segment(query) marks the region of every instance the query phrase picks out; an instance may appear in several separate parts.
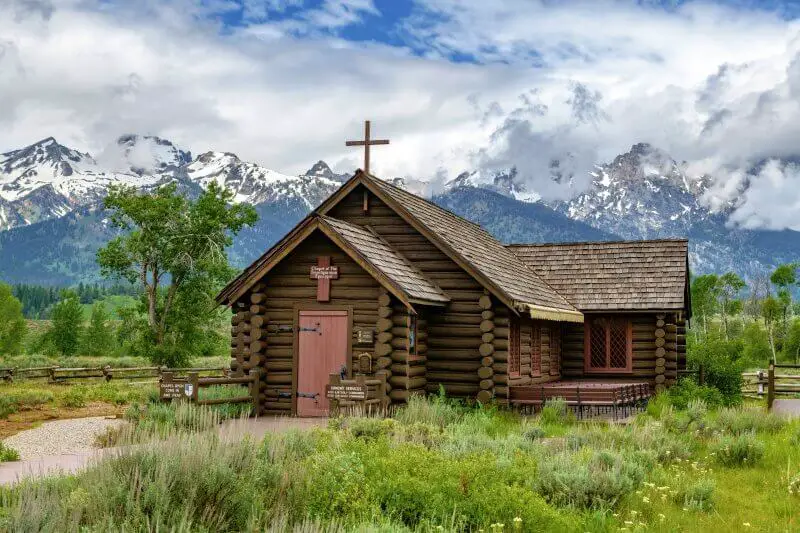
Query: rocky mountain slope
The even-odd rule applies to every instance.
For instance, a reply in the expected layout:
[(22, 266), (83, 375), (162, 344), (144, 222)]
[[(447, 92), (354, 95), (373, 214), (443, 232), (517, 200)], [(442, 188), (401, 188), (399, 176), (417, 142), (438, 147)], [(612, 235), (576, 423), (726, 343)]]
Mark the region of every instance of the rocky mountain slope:
[[(145, 190), (174, 179), (185, 189), (196, 191), (214, 181), (233, 190), (237, 201), (252, 203), (262, 217), (257, 226), (241, 232), (230, 252), (232, 261), (240, 267), (250, 263), (350, 176), (336, 174), (321, 160), (300, 176), (289, 176), (239, 159), (234, 153), (208, 152), (195, 157), (162, 138), (126, 135), (96, 156), (70, 149), (49, 138), (22, 149), (0, 155), (0, 280), (55, 284), (95, 280), (99, 276), (93, 259), (97, 249), (112, 236), (100, 204), (110, 184), (121, 183)], [(711, 180), (688, 175), (682, 166), (660, 150), (640, 143), (608, 164), (597, 167), (591, 188), (568, 201), (544, 202), (512, 170), (487, 179), (474, 172), (465, 173), (441, 188), (422, 180), (394, 178), (393, 182), (419, 193), (439, 192), (432, 198), (442, 206), (483, 225), (503, 242), (551, 242), (678, 237), (690, 237), (693, 272), (736, 270), (749, 276), (765, 270), (777, 263), (800, 259), (800, 232), (746, 231), (725, 226), (733, 204), (712, 212), (702, 200)]]

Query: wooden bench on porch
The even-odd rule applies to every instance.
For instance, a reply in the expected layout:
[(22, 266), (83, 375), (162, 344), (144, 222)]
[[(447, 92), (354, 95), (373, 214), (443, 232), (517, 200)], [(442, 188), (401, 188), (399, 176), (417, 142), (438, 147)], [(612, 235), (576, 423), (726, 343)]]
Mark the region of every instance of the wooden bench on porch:
[(547, 401), (560, 398), (583, 419), (585, 409), (591, 414), (611, 413), (616, 420), (621, 412), (624, 417), (635, 410), (643, 409), (652, 395), (650, 384), (646, 382), (622, 382), (618, 383), (583, 381), (558, 381), (541, 384), (509, 387), (510, 404), (525, 412), (539, 412)]

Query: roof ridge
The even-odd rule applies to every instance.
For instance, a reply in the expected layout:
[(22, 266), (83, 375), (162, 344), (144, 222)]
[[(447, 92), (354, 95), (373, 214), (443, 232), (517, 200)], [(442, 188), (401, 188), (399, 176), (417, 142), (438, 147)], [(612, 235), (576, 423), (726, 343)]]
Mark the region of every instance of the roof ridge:
[(569, 241), (549, 243), (511, 243), (503, 245), (507, 248), (536, 247), (552, 247), (563, 246), (586, 245), (601, 245), (624, 244), (666, 243), (689, 243), (689, 238), (661, 238), (659, 239), (618, 240), (600, 241)]
[(476, 227), (485, 232), (487, 231), (479, 224), (459, 215), (448, 209), (443, 207), (428, 199), (420, 195), (415, 194), (378, 177), (370, 174), (364, 173), (364, 175), (374, 180), (377, 180), (389, 187), (410, 195), (449, 215)]

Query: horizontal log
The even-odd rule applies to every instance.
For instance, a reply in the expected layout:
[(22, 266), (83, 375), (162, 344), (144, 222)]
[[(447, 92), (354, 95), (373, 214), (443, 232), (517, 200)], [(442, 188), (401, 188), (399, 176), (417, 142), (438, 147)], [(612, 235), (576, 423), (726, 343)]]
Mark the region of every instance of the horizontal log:
[(485, 310), (481, 312), (481, 318), (484, 320), (492, 320), (495, 316), (495, 312), (492, 310)]
[(386, 344), (391, 343), (392, 337), (393, 339), (393, 334), (390, 332), (381, 332), (377, 334), (376, 338), (376, 342)]
[(429, 335), (432, 337), (458, 337), (479, 338), (482, 334), (480, 327), (476, 325), (459, 325), (455, 324), (439, 325), (435, 325), (431, 324), (428, 328)]
[(495, 325), (493, 321), (494, 320), (483, 320), (480, 324), (480, 328), (481, 332), (485, 333), (488, 332), (493, 332)]
[(384, 318), (380, 318), (376, 324), (376, 329), (380, 332), (384, 332), (388, 331), (392, 328), (393, 324), (391, 319)]
[(375, 343), (375, 354), (377, 357), (381, 357), (390, 355), (394, 348), (390, 344), (382, 343)]
[(493, 388), (494, 384), (493, 380), (489, 379), (484, 379), (479, 382), (479, 387), (483, 390), (489, 390)]
[(478, 348), (480, 345), (480, 339), (477, 337), (472, 338), (462, 337), (440, 337), (434, 336), (427, 340), (429, 349), (440, 349), (438, 348), (455, 349), (459, 348), (466, 349), (472, 349), (477, 352)]
[(487, 295), (481, 295), (478, 301), (478, 306), (483, 310), (490, 310), (492, 306), (491, 296)]
[(482, 366), (486, 366), (488, 367), (493, 365), (494, 363), (494, 358), (490, 356), (486, 357), (481, 358), (481, 364)]
[(429, 371), (427, 374), (428, 381), (433, 382), (451, 382), (472, 383), (476, 383), (481, 380), (476, 373), (445, 371)]
[(294, 365), (292, 360), (284, 359), (266, 359), (265, 367), (269, 371), (289, 371), (293, 370)]
[(506, 374), (494, 374), (492, 377), (493, 382), (496, 384), (506, 385), (508, 383), (509, 379), (508, 375)]
[(292, 385), (292, 372), (285, 373), (277, 372), (268, 372), (266, 376), (266, 383), (270, 385)]
[(426, 387), (426, 390), (431, 393), (438, 393), (440, 385), (444, 388), (446, 395), (459, 397), (476, 395), (480, 389), (476, 383), (432, 383), (429, 381)]
[(380, 294), (378, 298), (378, 302), (379, 306), (384, 307), (388, 307), (391, 303), (391, 296), (387, 293), (384, 292)]
[(510, 334), (510, 329), (507, 327), (495, 327), (494, 332), (496, 339), (508, 339)]
[(450, 371), (468, 373), (473, 372), (477, 372), (481, 365), (479, 361), (439, 361), (429, 360), (427, 363), (427, 367), (428, 371)]
[(393, 375), (389, 380), (389, 382), (392, 386), (394, 391), (395, 388), (402, 389), (408, 389), (406, 390), (423, 388), (427, 385), (427, 379), (423, 376), (414, 377), (400, 376)]
[(392, 316), (394, 311), (391, 307), (388, 307), (382, 306), (378, 308), (378, 316), (381, 318), (388, 318)]
[(493, 342), (493, 347), (498, 350), (508, 350), (509, 344), (509, 342), (507, 338), (496, 338)]
[(427, 356), (429, 360), (470, 360), (479, 361), (481, 357), (477, 349), (473, 350), (436, 348), (430, 347)]
[(479, 346), (479, 354), (483, 357), (487, 357), (492, 355), (495, 351), (495, 346), (492, 344), (484, 343)]
[(491, 391), (487, 390), (482, 390), (477, 393), (476, 399), (480, 402), (480, 403), (485, 404), (489, 403), (492, 399), (493, 395)]
[(494, 358), (496, 362), (507, 362), (508, 360), (508, 352), (506, 351), (497, 350), (493, 355), (493, 359)]

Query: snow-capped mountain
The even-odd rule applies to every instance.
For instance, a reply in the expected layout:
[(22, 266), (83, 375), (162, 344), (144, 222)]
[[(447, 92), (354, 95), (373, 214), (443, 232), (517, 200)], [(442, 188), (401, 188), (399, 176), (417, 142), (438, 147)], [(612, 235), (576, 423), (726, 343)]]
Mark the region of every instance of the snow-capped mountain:
[[(694, 273), (734, 271), (747, 275), (756, 275), (772, 268), (779, 263), (800, 259), (800, 232), (788, 230), (780, 232), (737, 229), (726, 224), (735, 207), (733, 201), (716, 199), (712, 206), (708, 200), (712, 179), (708, 176), (694, 176), (687, 172), (685, 163), (678, 162), (664, 152), (641, 142), (609, 163), (596, 166), (590, 188), (567, 201), (542, 201), (536, 191), (529, 190), (514, 169), (490, 177), (476, 172), (465, 173), (447, 184), (448, 190), (476, 188), (487, 189), (510, 198), (545, 205), (572, 220), (623, 239), (689, 238), (692, 269)], [(456, 203), (453, 209), (469, 218), (471, 213), (479, 213), (480, 209)], [(502, 225), (495, 222), (502, 239)], [(530, 235), (531, 240), (540, 240), (536, 233)]]
[(300, 176), (290, 176), (267, 169), (256, 164), (242, 161), (233, 153), (208, 152), (201, 155), (185, 167), (185, 175), (187, 179), (205, 188), (212, 181), (235, 192), (234, 202), (254, 204), (273, 203), (293, 198), (301, 199), (309, 210), (316, 206), (334, 190), (342, 184), (322, 160), (314, 165), (307, 173)]
[(235, 191), (236, 201), (257, 204), (299, 200), (310, 210), (340, 185), (346, 176), (334, 174), (324, 161), (317, 162), (305, 175), (288, 176), (252, 163), (241, 161), (234, 153), (208, 152), (193, 159), (190, 152), (182, 150), (167, 140), (150, 136), (124, 135), (95, 157), (63, 146), (51, 137), (27, 147), (0, 155), (0, 231), (61, 217), (80, 208), (97, 208), (111, 185), (120, 184), (146, 189), (173, 180), (204, 187), (214, 181)]

